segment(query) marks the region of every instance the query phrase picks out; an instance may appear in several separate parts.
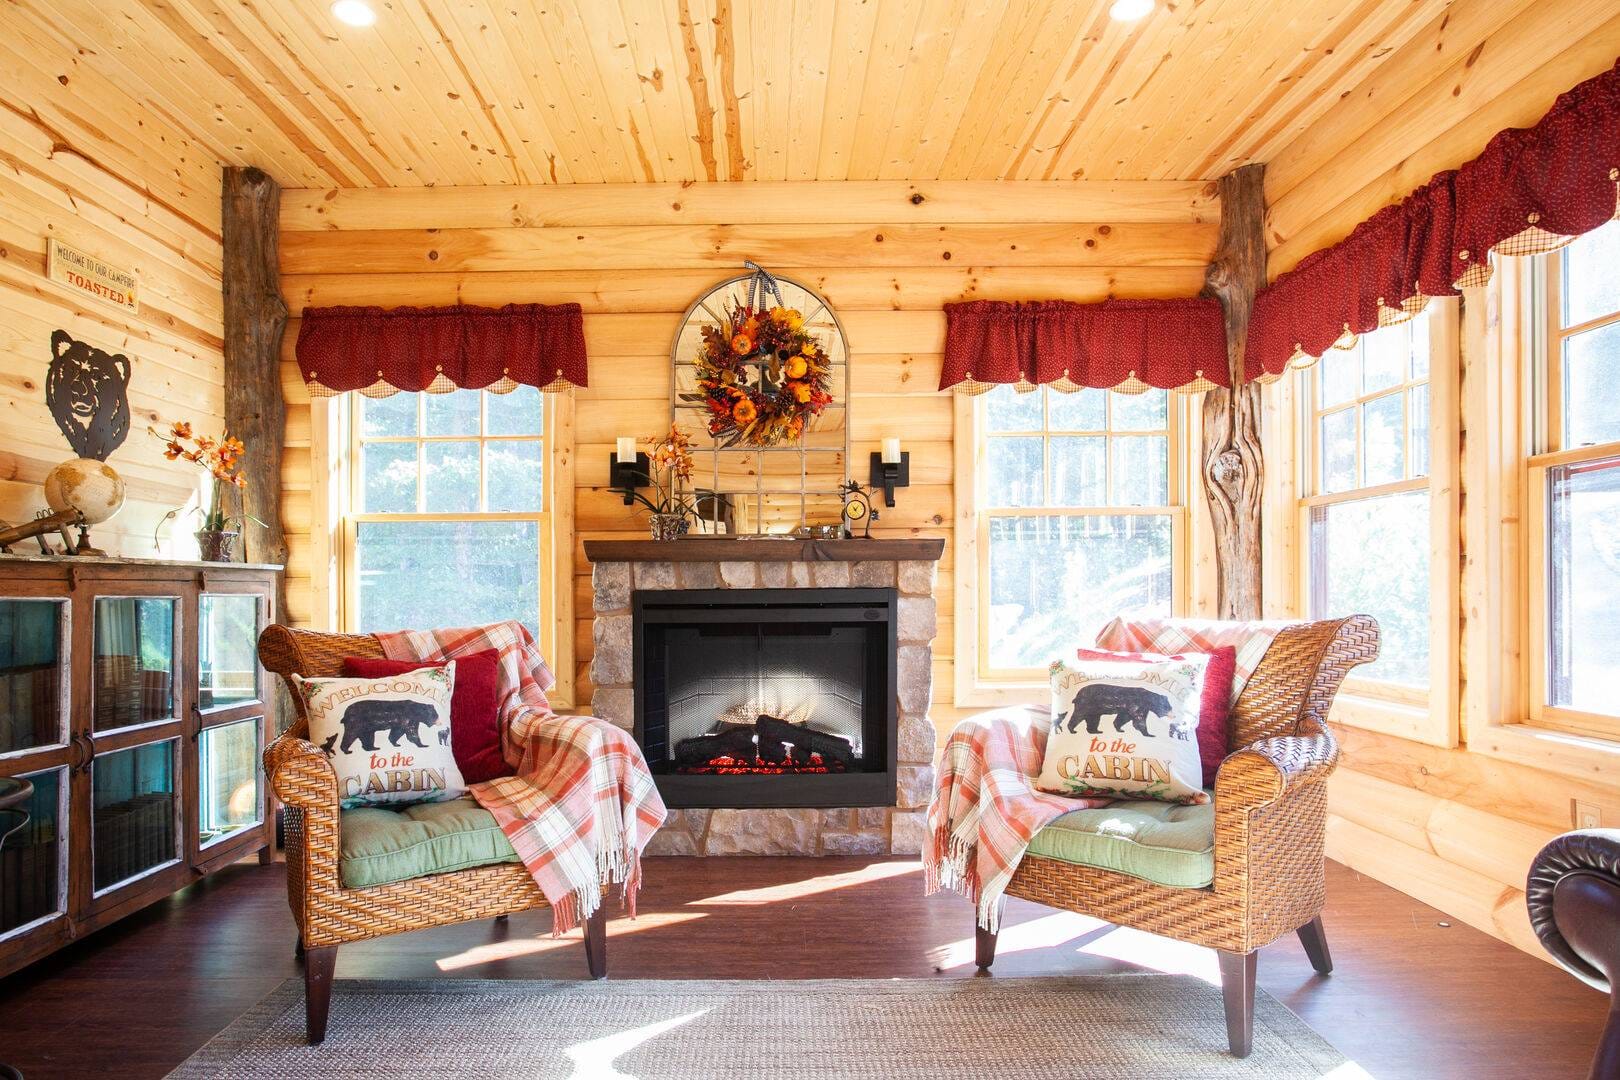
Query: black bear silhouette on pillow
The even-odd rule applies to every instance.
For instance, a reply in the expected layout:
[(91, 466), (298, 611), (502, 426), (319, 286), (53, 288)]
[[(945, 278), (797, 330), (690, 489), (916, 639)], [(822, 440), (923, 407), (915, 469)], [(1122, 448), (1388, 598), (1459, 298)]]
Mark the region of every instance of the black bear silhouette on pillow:
[(1070, 733), (1078, 732), (1082, 723), (1089, 734), (1101, 734), (1101, 722), (1105, 716), (1114, 716), (1114, 732), (1123, 732), (1128, 724), (1135, 727), (1144, 736), (1152, 735), (1146, 723), (1149, 713), (1162, 717), (1170, 717), (1171, 703), (1165, 695), (1140, 687), (1125, 687), (1102, 683), (1090, 683), (1081, 687), (1074, 697), (1067, 718), (1059, 722)]
[(340, 746), (342, 752), (348, 752), (356, 740), (365, 751), (377, 751), (374, 740), (378, 734), (387, 733), (392, 746), (399, 747), (402, 737), (418, 747), (427, 748), (416, 733), (419, 725), (434, 726), (439, 718), (436, 708), (429, 702), (373, 699), (354, 702), (342, 716), (343, 735)]
[(103, 461), (126, 440), (131, 422), (127, 391), (131, 373), (130, 363), (126, 355), (109, 353), (74, 339), (63, 330), (55, 330), (51, 337), (52, 358), (46, 377), (46, 400), (49, 410), (78, 457)]

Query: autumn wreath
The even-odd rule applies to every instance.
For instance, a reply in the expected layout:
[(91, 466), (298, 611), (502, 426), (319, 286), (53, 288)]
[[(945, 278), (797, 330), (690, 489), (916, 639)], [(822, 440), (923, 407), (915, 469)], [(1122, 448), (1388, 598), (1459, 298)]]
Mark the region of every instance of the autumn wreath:
[(761, 310), (739, 305), (727, 309), (723, 326), (703, 326), (701, 347), (695, 361), (697, 392), (680, 395), (683, 400), (703, 403), (709, 411), (709, 431), (725, 448), (742, 444), (761, 447), (799, 440), (808, 421), (821, 413), (833, 398), (829, 390), (832, 363), (816, 338), (806, 330), (801, 312), (781, 306)]

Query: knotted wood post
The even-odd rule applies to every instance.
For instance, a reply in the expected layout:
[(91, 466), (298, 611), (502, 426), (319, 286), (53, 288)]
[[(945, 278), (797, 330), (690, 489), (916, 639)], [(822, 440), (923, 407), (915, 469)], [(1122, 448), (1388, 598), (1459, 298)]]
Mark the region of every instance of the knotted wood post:
[[(279, 289), (279, 185), (258, 168), (226, 167), (222, 178), (222, 209), (225, 421), (227, 430), (245, 444), (243, 512), (264, 522), (263, 529), (249, 521), (243, 530), (252, 560), (285, 565), (288, 553), (281, 515), (281, 473), (285, 410), (279, 372), (281, 343), (288, 313)], [(285, 574), (279, 578), (276, 618), (286, 620)]]
[(1264, 164), (1249, 164), (1218, 180), (1221, 214), (1217, 252), (1207, 271), (1203, 295), (1217, 299), (1223, 308), (1231, 390), (1216, 388), (1205, 393), (1202, 410), (1202, 467), (1215, 539), (1218, 619), (1258, 619), (1262, 615), (1262, 564), (1261, 517), (1263, 464), (1260, 440), (1260, 386), (1243, 380), (1247, 332), (1254, 297), (1266, 280), (1266, 249), (1264, 233)]

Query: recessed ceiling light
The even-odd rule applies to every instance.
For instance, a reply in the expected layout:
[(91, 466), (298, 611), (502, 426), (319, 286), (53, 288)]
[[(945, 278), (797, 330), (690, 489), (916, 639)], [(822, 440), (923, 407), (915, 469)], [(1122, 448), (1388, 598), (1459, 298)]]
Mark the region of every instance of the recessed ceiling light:
[(1152, 12), (1154, 5), (1154, 0), (1115, 0), (1109, 10), (1110, 17), (1115, 20), (1127, 22), (1139, 20)]
[[(374, 25), (377, 19), (375, 11), (365, 0), (337, 0), (331, 6), (332, 15), (345, 24), (356, 27), (368, 27)], [(1122, 4), (1128, 0), (1120, 0)], [(1150, 7), (1152, 0), (1148, 0)]]

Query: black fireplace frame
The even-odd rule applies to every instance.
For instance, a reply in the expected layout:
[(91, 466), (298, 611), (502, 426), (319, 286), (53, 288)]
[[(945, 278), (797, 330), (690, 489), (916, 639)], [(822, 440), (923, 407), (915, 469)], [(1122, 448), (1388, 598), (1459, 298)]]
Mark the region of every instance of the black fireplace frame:
[[(758, 621), (765, 611), (774, 616), (764, 621), (787, 623), (799, 621), (882, 621), (884, 631), (881, 701), (862, 700), (868, 730), (881, 734), (885, 744), (880, 754), (864, 756), (867, 769), (825, 774), (685, 774), (665, 770), (662, 745), (649, 758), (657, 788), (669, 809), (894, 807), (897, 798), (898, 590), (891, 588), (798, 588), (788, 589), (637, 590), (631, 595), (634, 737), (644, 749), (647, 696), (644, 659), (645, 629), (648, 625)], [(882, 771), (871, 766), (882, 762)]]

